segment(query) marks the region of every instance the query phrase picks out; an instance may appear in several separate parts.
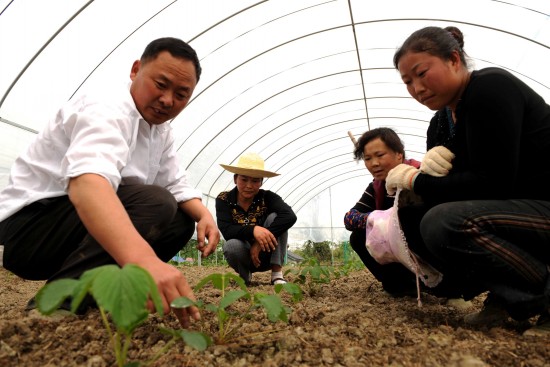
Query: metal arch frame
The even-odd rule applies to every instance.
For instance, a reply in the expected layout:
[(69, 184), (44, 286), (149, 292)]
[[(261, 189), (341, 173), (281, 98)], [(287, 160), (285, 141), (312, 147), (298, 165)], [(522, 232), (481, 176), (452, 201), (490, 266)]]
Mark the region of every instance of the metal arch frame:
[[(314, 81), (319, 80), (336, 75), (353, 72), (359, 70), (350, 70), (337, 73), (326, 74), (294, 85), (272, 95), (259, 102), (242, 113), (227, 124), (219, 131), (207, 142), (202, 147), (197, 154), (189, 163), (185, 169), (189, 169), (189, 168), (197, 158), (197, 156), (201, 154), (208, 145), (212, 143), (214, 139), (221, 135), (224, 131), (248, 113), (259, 107), (268, 101), (290, 90)], [(192, 131), (176, 150), (178, 151), (182, 148), (186, 141), (190, 139), (195, 132), (212, 116), (230, 102), (226, 102), (211, 114)], [(273, 114), (289, 106), (287, 105), (273, 112)], [(244, 92), (230, 99), (229, 101), (233, 101), (236, 98), (244, 93)], [(265, 79), (262, 82), (275, 76), (273, 75)], [(261, 83), (261, 82), (255, 85), (255, 86)], [(221, 156), (221, 154), (217, 157)]]
[[(315, 163), (305, 167), (301, 165), (299, 173), (286, 172), (283, 183), (279, 180), (269, 189), (273, 189), (287, 200), (290, 194), (285, 195), (285, 192), (293, 192), (297, 186), (304, 186), (303, 183), (306, 180), (300, 180), (297, 184), (284, 191), (285, 186), (292, 184), (292, 182), (298, 182), (295, 178), (307, 173), (308, 170), (319, 167), (322, 167), (319, 162)], [(311, 177), (315, 177), (321, 172), (330, 172), (330, 170), (343, 164), (349, 165), (353, 163), (353, 159), (345, 162), (337, 162), (330, 166), (312, 173), (310, 175)], [(342, 154), (332, 156), (331, 160), (339, 157), (343, 158), (351, 155), (351, 150)], [(305, 151), (310, 151), (328, 143), (326, 141), (308, 149)], [(333, 141), (343, 139), (348, 139), (348, 135), (330, 140)], [(422, 137), (418, 135), (405, 133), (399, 135)], [(422, 153), (410, 149), (405, 152), (412, 153)], [(291, 161), (292, 161), (296, 158), (291, 159), (286, 161), (285, 165)], [(208, 196), (212, 196), (211, 190), (207, 195)], [(299, 201), (302, 197), (299, 197), (295, 200)], [(361, 170), (366, 170), (363, 166)], [(231, 185), (229, 183), (226, 189)]]
[[(491, 27), (479, 25), (473, 23), (465, 22), (453, 21), (451, 22), (466, 24), (476, 26), (483, 28), (494, 30), (500, 32), (506, 33), (526, 40), (542, 46), (550, 49), (550, 47), (528, 38), (514, 33), (501, 30)], [(442, 19), (429, 19), (413, 18), (408, 19), (397, 19), (403, 21), (409, 20), (408, 21), (428, 20), (435, 21), (446, 21)], [(379, 22), (394, 21), (396, 20), (379, 20), (375, 21), (372, 21), (356, 23), (359, 24), (363, 24)], [(217, 181), (221, 176), (220, 174), (212, 185), (210, 189), (211, 190)], [(278, 95), (283, 92), (279, 92), (273, 95), (266, 99), (267, 100), (274, 97), (274, 96)], [(303, 38), (306, 36), (301, 36), (303, 37), (296, 38), (288, 42), (291, 42), (297, 39)], [(272, 130), (263, 135), (263, 137), (274, 131)], [(524, 75), (512, 69), (509, 69), (521, 75)], [(308, 35), (317, 34), (323, 31), (312, 33)], [(361, 76), (365, 71), (366, 70), (361, 70)], [(276, 47), (289, 43), (286, 42)], [(319, 79), (326, 76), (322, 76), (315, 79)], [(239, 67), (245, 64), (246, 62), (239, 65)], [(272, 48), (267, 51), (273, 50), (275, 48)], [(331, 28), (328, 30), (332, 30), (336, 28), (332, 28)], [(336, 75), (334, 73), (327, 75)], [(266, 101), (264, 99), (260, 104)], [(266, 52), (256, 55), (257, 56), (262, 54)], [(322, 106), (321, 109), (327, 106)], [(537, 82), (541, 85), (543, 83)], [(217, 79), (218, 82), (221, 78)], [(290, 90), (289, 88), (284, 91)], [(277, 126), (278, 129), (281, 125)], [(258, 106), (258, 105), (254, 106), (253, 108)], [(338, 29), (342, 27), (337, 27)], [(234, 70), (233, 68), (230, 72)], [(387, 96), (383, 98), (388, 98)], [(398, 98), (403, 98), (402, 96)], [(409, 96), (405, 98), (410, 98)], [(532, 79), (526, 76), (525, 77)], [(224, 74), (224, 76), (226, 75), (228, 74)], [(365, 85), (362, 86), (365, 87)], [(327, 30), (322, 30), (325, 31)], [(390, 118), (392, 117), (387, 117)]]
[[(339, 183), (344, 181), (344, 179), (337, 182), (333, 183), (332, 183), (329, 185), (321, 188), (315, 191), (313, 190), (308, 191), (311, 193), (314, 192), (314, 196), (328, 188), (333, 186)], [(355, 23), (353, 21), (353, 16), (350, 2), (348, 0), (348, 4), (350, 9), (350, 15), (352, 19), (352, 23), (353, 27), (355, 27)], [(309, 199), (300, 205), (296, 211), (298, 211), (311, 200)], [(352, 179), (357, 177), (361, 177), (364, 175), (362, 174), (357, 174), (359, 175), (355, 175), (347, 179)], [(487, 28), (491, 28), (491, 29), (499, 31), (499, 30), (494, 28), (488, 27), (484, 27)], [(318, 188), (322, 186), (321, 184), (315, 187), (313, 189)], [(517, 6), (517, 5), (510, 4), (506, 4), (506, 5)], [(534, 10), (526, 8), (527, 7), (521, 7), (523, 8), (534, 11)], [(362, 169), (360, 170), (363, 174), (364, 173), (364, 169)], [(351, 172), (359, 171), (359, 170), (355, 170)], [(300, 199), (304, 197), (305, 196), (301, 196)], [(355, 34), (355, 29), (354, 31), (354, 36)], [(367, 109), (367, 114), (368, 112), (368, 107)], [(511, 32), (507, 32), (505, 33), (509, 33)], [(361, 72), (361, 76), (362, 78), (362, 74)], [(441, 19), (438, 20), (442, 21)], [(452, 22), (457, 22), (455, 21), (454, 21)]]
[[(45, 43), (24, 68), (6, 91), (0, 103), (0, 108), (13, 87), (17, 82), (21, 76), (47, 46), (71, 21), (93, 1), (92, 0), (87, 3), (69, 20), (53, 35), (47, 43)], [(453, 23), (466, 24), (493, 30), (515, 36), (532, 42), (548, 49), (550, 47), (544, 44), (535, 41), (526, 37), (497, 28), (485, 26), (477, 24), (452, 20)], [(441, 21), (448, 21), (450, 20), (436, 19), (424, 19), (420, 18), (412, 19), (389, 19), (356, 23), (354, 22), (352, 16), (352, 23), (346, 26), (346, 27), (350, 25), (353, 27), (360, 24), (379, 22), (401, 21), (412, 20), (416, 21), (420, 20)], [(492, 0), (495, 2), (499, 2), (506, 5), (519, 7), (536, 12), (535, 10), (513, 4), (508, 4), (503, 2)], [(264, 0), (238, 12), (243, 12), (254, 6), (264, 3)], [(2, 119), (2, 123), (10, 123), (8, 120)], [(101, 61), (103, 62), (109, 57), (110, 53)], [(349, 0), (348, 4), (351, 12), (351, 5)], [(18, 127), (16, 123), (11, 123), (11, 125)], [(93, 69), (88, 76), (88, 77), (93, 73), (95, 69)], [(542, 84), (533, 79), (528, 78), (540, 84)], [(130, 37), (138, 28), (127, 37)], [(544, 87), (549, 88), (545, 84)], [(97, 66), (101, 64), (100, 62)], [(540, 12), (538, 13), (545, 14)], [(368, 108), (367, 113), (368, 115)]]
[[(354, 162), (351, 158), (350, 160), (343, 162), (334, 164), (326, 169), (321, 165), (318, 162), (311, 165), (305, 167), (301, 166), (300, 172), (296, 173), (286, 173), (284, 182), (277, 185), (273, 185), (273, 187), (282, 197), (284, 192), (292, 192), (298, 187), (304, 187), (303, 179), (298, 181), (297, 182), (297, 178), (302, 175), (307, 174), (307, 171), (320, 167), (322, 168), (315, 171), (308, 175), (311, 177), (315, 177), (319, 175), (318, 174), (342, 165), (350, 165)], [(330, 158), (338, 158), (340, 157), (351, 156), (351, 148), (350, 151), (346, 153), (333, 156)], [(422, 153), (420, 152), (406, 149), (405, 152), (408, 153)], [(285, 190), (286, 185), (290, 187)], [(361, 167), (365, 170), (367, 168)], [(288, 197), (288, 195), (284, 197)], [(288, 176), (293, 175), (290, 177)]]
[[(216, 184), (221, 178), (223, 174), (223, 170), (218, 176), (212, 183), (209, 189), (208, 194), (210, 195), (213, 188)], [(347, 122), (352, 120), (346, 120), (344, 121), (339, 121), (319, 128), (314, 130), (320, 130), (320, 129)], [(253, 145), (251, 144), (242, 149), (235, 159), (233, 161), (239, 156), (248, 150)], [(262, 138), (269, 134), (274, 132), (274, 130), (271, 130), (262, 136)], [(273, 169), (278, 170), (283, 166), (278, 167), (277, 169), (277, 165), (273, 165)], [(267, 156), (263, 158), (266, 162), (272, 155)], [(284, 135), (290, 135), (295, 131), (294, 130)], [(296, 117), (292, 119), (284, 123), (287, 123), (295, 119)], [(288, 146), (288, 143), (285, 143), (284, 146)], [(337, 138), (332, 140), (338, 140)], [(213, 167), (211, 165), (209, 169)], [(279, 125), (279, 127), (281, 126), (283, 125)], [(280, 151), (280, 149), (276, 151)], [(267, 182), (267, 180), (263, 183)], [(310, 113), (311, 111), (307, 112)]]
[[(330, 142), (350, 138), (346, 135), (344, 136), (338, 136), (334, 139), (326, 140), (319, 144), (317, 144), (305, 150), (306, 152), (313, 150), (322, 146)], [(284, 163), (279, 166), (276, 163), (274, 166), (276, 170), (279, 170), (287, 165), (291, 162), (295, 160), (299, 154), (304, 154), (302, 152), (296, 155), (292, 158), (287, 158), (290, 156), (288, 155), (285, 156)], [(353, 120), (346, 120), (341, 122), (337, 122), (324, 127), (332, 126), (347, 122), (353, 121), (357, 121), (360, 119), (355, 119)], [(403, 133), (399, 136), (410, 136), (421, 137), (423, 136), (413, 134)], [(327, 137), (331, 137), (336, 136), (333, 134), (324, 136)], [(423, 121), (419, 120), (402, 118), (408, 120)], [(352, 153), (352, 149), (350, 149), (348, 154)], [(372, 119), (379, 119), (378, 117)], [(286, 146), (289, 144), (285, 144)], [(294, 139), (297, 140), (299, 139)]]
[[(348, 25), (329, 28), (302, 36), (293, 39), (266, 50), (243, 62), (227, 72), (217, 79), (204, 89), (196, 96), (193, 99), (197, 98), (205, 91), (229, 74), (254, 59), (277, 48), (300, 39), (313, 35), (358, 24), (366, 24), (383, 22), (402, 21), (420, 21), (424, 20), (437, 21), (449, 21), (451, 20), (422, 18), (406, 18), (402, 19), (391, 19), (377, 20), (355, 23)], [(451, 22), (466, 24), (509, 34), (518, 37), (542, 46), (548, 48), (548, 46), (526, 37), (492, 27), (467, 22), (453, 21)], [(297, 86), (308, 82), (337, 74), (338, 73), (332, 73), (301, 83), (276, 93), (245, 112), (235, 119), (229, 124), (224, 126), (224, 130), (226, 128), (236, 121), (246, 113), (268, 100), (276, 96)], [(186, 168), (187, 170), (193, 164), (194, 160), (198, 158), (200, 154), (212, 140), (220, 134), (221, 132), (204, 145), (191, 161)], [(180, 146), (180, 149), (185, 143), (204, 122), (203, 120), (195, 129), (192, 133), (190, 133)], [(265, 81), (274, 76), (273, 75), (263, 80)], [(325, 57), (329, 57), (335, 55), (335, 54), (324, 56)], [(365, 70), (361, 70), (361, 74), (362, 76)], [(352, 71), (343, 71), (347, 73)], [(229, 103), (228, 101), (222, 107)], [(365, 87), (363, 83), (363, 91)], [(317, 59), (310, 61), (311, 62), (317, 60)], [(394, 69), (392, 67), (387, 69)]]
[[(327, 107), (326, 105), (303, 113), (302, 115), (296, 116), (279, 125), (274, 129), (268, 131), (258, 139), (254, 143), (274, 132), (278, 128), (294, 120), (299, 117)], [(348, 122), (361, 120), (363, 119), (355, 119), (349, 120), (335, 121), (329, 124), (321, 126), (312, 131), (318, 131), (329, 127)], [(211, 195), (213, 188), (219, 181), (223, 175), (223, 170), (212, 183), (206, 195)], [(372, 119), (388, 118), (389, 119), (398, 119), (427, 122), (428, 121), (418, 119), (397, 117), (377, 117)], [(273, 167), (278, 170), (297, 158), (295, 157), (290, 159), (286, 159), (284, 163), (279, 166), (279, 162), (276, 162)], [(285, 142), (284, 146), (288, 146), (290, 143), (298, 140), (308, 134), (302, 134), (302, 135), (294, 138), (289, 141)], [(249, 150), (252, 144), (243, 147), (237, 156), (233, 160), (233, 161), (246, 151)], [(294, 134), (296, 130), (303, 128), (303, 124), (301, 126), (285, 134), (285, 136), (292, 135)], [(206, 169), (204, 174), (198, 182), (202, 181), (207, 172), (216, 164), (212, 163), (208, 169)], [(271, 154), (263, 158), (267, 161), (274, 154)], [(326, 140), (323, 144), (319, 144), (309, 149), (321, 146), (327, 143)], [(328, 141), (340, 140), (343, 137), (339, 137)], [(313, 124), (319, 120), (315, 120), (308, 123), (309, 124)], [(395, 97), (398, 98), (411, 98), (409, 97)], [(340, 103), (350, 102), (349, 101), (337, 102)], [(343, 139), (348, 139), (347, 135)], [(406, 135), (415, 135), (413, 134), (403, 134)], [(218, 156), (218, 159), (221, 155), (221, 152)], [(335, 136), (332, 134), (328, 136)], [(373, 97), (374, 99), (379, 97)], [(383, 98), (389, 98), (388, 96)], [(276, 150), (280, 152), (280, 149)], [(330, 116), (335, 116), (336, 114)]]
[[(335, 182), (331, 181), (333, 179), (337, 177), (336, 175), (329, 178), (326, 181), (318, 183), (317, 185), (311, 188), (307, 196), (305, 195), (301, 196), (300, 200), (304, 202), (296, 201), (291, 205), (296, 213), (298, 212), (314, 198), (325, 190), (347, 180), (349, 180), (363, 177), (368, 178), (368, 175), (365, 175), (366, 168), (359, 169), (359, 168), (347, 172), (347, 175), (345, 175)], [(365, 189), (368, 185), (368, 181), (365, 185)], [(360, 197), (361, 193), (359, 192), (357, 197)], [(351, 203), (351, 207), (355, 203)]]
[(31, 58), (18, 74), (9, 86), (4, 94), (0, 100), (0, 109), (4, 102), (11, 91), (15, 85), (26, 71), (38, 57), (59, 34), (81, 13), (95, 0), (90, 0), (86, 3), (61, 26), (42, 46)]

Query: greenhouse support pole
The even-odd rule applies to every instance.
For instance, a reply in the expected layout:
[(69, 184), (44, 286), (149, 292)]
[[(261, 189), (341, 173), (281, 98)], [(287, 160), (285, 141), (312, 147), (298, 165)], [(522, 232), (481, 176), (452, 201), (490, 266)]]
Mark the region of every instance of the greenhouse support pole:
[(331, 265), (334, 266), (334, 262), (333, 245), (334, 244), (333, 237), (333, 230), (332, 215), (333, 217), (332, 208), (332, 202), (331, 189), (330, 185), (328, 189), (329, 191), (329, 208), (330, 222), (331, 240), (330, 244), (331, 256)]

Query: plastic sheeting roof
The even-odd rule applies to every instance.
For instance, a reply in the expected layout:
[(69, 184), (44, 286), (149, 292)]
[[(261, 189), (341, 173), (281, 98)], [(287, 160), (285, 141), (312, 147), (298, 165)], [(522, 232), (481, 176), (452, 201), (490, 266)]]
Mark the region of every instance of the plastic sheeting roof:
[(264, 187), (280, 194), (299, 214), (298, 228), (341, 228), (343, 214), (354, 204), (372, 178), (362, 163), (353, 160), (349, 130), (357, 137), (366, 130), (382, 126), (394, 127), (405, 143), (407, 157), (420, 160), (425, 152), (426, 129), (433, 113), (411, 99), (392, 64), (394, 51), (412, 31), (428, 25), (458, 26), (465, 34), (465, 49), (476, 67), (497, 66), (510, 70), (550, 101), (550, 73), (546, 70), (550, 56), (550, 1), (520, 0), (412, 1), (324, 0), (202, 0), (94, 0), (0, 0), (0, 187), (6, 184), (11, 163), (41, 128), (53, 110), (83, 88), (105, 88), (110, 81), (128, 79), (131, 65), (151, 40), (165, 36), (174, 36), (189, 42), (198, 52), (204, 70), (189, 106), (173, 122), (181, 163), (190, 173), (193, 184), (202, 190), (208, 207), (213, 211), (213, 200), (219, 192), (233, 187), (232, 175), (221, 168), (218, 163), (233, 164), (244, 151), (256, 151), (266, 159), (266, 168), (279, 172), (281, 176), (265, 180)]

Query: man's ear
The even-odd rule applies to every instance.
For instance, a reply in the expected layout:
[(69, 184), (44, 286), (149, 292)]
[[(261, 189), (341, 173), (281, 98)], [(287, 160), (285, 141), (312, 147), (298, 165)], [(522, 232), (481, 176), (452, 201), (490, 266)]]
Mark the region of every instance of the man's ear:
[(236, 184), (238, 175), (236, 174), (234, 174), (234, 184)]
[(138, 71), (139, 71), (141, 64), (140, 60), (135, 60), (132, 66), (130, 75), (130, 79), (133, 80), (134, 80), (135, 76), (136, 76)]

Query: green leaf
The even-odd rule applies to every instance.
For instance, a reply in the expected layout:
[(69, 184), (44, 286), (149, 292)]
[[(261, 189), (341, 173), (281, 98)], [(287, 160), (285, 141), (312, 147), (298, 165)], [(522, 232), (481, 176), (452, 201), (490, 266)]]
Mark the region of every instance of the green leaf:
[(276, 295), (263, 295), (259, 297), (258, 296), (258, 300), (261, 304), (266, 310), (268, 318), (271, 322), (275, 322), (279, 320), (286, 322), (288, 321), (287, 312), (279, 297)]
[(170, 306), (173, 308), (182, 309), (192, 306), (197, 306), (196, 302), (195, 302), (187, 297), (183, 296), (177, 298), (171, 302)]
[(229, 318), (229, 314), (224, 310), (225, 309), (219, 308), (217, 310), (217, 316), (220, 323), (225, 324), (226, 320), (230, 319)]
[(207, 284), (211, 282), (213, 287), (219, 290), (224, 290), (228, 287), (231, 280), (235, 281), (240, 288), (244, 290), (248, 290), (247, 289), (246, 285), (243, 279), (239, 276), (235, 274), (231, 273), (225, 273), (223, 274), (217, 273), (211, 274), (201, 279), (198, 284), (194, 287), (194, 291), (196, 292), (203, 288)]
[(319, 267), (314, 267), (310, 268), (310, 273), (313, 279), (319, 279), (322, 271), (323, 270)]
[(221, 308), (225, 308), (237, 300), (243, 297), (250, 297), (249, 293), (242, 290), (232, 290), (227, 292), (225, 296), (220, 300), (219, 305)]
[[(115, 265), (103, 267), (94, 277), (91, 292), (99, 306), (103, 308), (111, 314), (112, 319), (118, 330), (126, 334), (131, 334), (134, 329), (147, 318), (148, 314), (146, 307), (146, 303), (150, 294), (156, 286), (146, 270), (136, 265), (129, 264), (122, 269)], [(162, 306), (156, 310), (162, 315)]]
[(215, 313), (217, 313), (219, 308), (218, 307), (216, 304), (209, 304), (205, 305), (205, 310)]
[(115, 265), (106, 265), (104, 266), (98, 267), (87, 271), (82, 274), (79, 280), (79, 283), (74, 291), (73, 295), (73, 299), (71, 303), (71, 312), (75, 313), (85, 296), (89, 293), (94, 280), (97, 275), (106, 267), (118, 267)]
[(289, 283), (279, 284), (275, 285), (275, 293), (279, 293), (283, 290), (290, 294), (292, 297), (292, 301), (295, 302), (301, 301), (303, 298), (303, 293), (301, 288), (296, 284), (288, 282)]
[(213, 343), (210, 337), (202, 332), (185, 330), (180, 330), (179, 333), (185, 344), (190, 346), (195, 349), (199, 351), (203, 351)]
[(207, 276), (202, 278), (197, 284), (194, 288), (195, 293), (196, 292), (203, 288), (204, 286), (210, 282), (214, 282), (213, 278), (214, 279), (218, 278), (222, 275), (220, 274), (214, 273), (216, 274), (211, 274)]
[(39, 290), (35, 298), (38, 309), (42, 314), (49, 315), (59, 308), (59, 307), (67, 297), (71, 296), (78, 285), (79, 281), (75, 279), (59, 279), (47, 284)]

